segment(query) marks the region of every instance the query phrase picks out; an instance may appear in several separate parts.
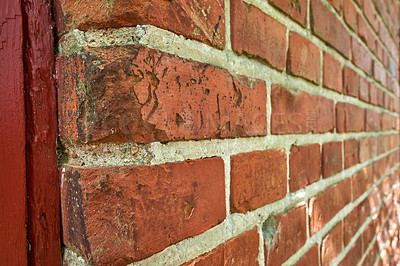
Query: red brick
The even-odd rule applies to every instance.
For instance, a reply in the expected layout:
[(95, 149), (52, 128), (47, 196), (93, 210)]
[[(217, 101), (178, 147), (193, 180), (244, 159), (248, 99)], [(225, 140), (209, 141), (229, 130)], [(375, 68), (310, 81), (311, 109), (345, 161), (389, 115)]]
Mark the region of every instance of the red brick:
[(69, 247), (76, 250), (93, 264), (126, 264), (143, 259), (166, 248), (171, 245), (191, 236), (197, 235), (222, 222), (226, 218), (224, 172), (224, 165), (221, 158), (210, 158), (198, 160), (181, 162), (150, 166), (101, 167), (81, 168), (67, 167), (62, 171), (61, 184), (62, 218), (64, 243)]
[[(373, 219), (368, 225), (364, 231), (362, 235), (362, 251), (365, 252), (371, 242), (378, 231), (379, 229), (377, 221), (377, 219)], [(374, 246), (372, 249), (371, 249), (373, 253)]]
[(238, 212), (245, 213), (256, 209), (265, 205), (276, 201), (284, 197), (287, 191), (287, 177), (286, 154), (283, 148), (274, 150), (257, 151), (239, 154), (231, 157), (231, 194), (230, 203), (232, 212)]
[(367, 166), (369, 167), (364, 168), (359, 172), (352, 176), (352, 186), (353, 200), (357, 199), (359, 197), (368, 189), (372, 186), (373, 182), (373, 167), (371, 166)]
[(368, 131), (379, 131), (380, 129), (380, 124), (381, 120), (380, 118), (380, 114), (372, 110), (368, 109), (366, 109), (366, 121), (365, 130)]
[(159, 0), (147, 1), (149, 0), (123, 1), (104, 1), (98, 0), (77, 2), (76, 0), (56, 0), (55, 7), (58, 32), (61, 33), (75, 29), (86, 30), (96, 28), (114, 28), (150, 24), (163, 29), (221, 47), (225, 47), (225, 31), (224, 0), (173, 0), (169, 1)]
[(363, 101), (367, 102), (371, 101), (369, 99), (369, 84), (367, 80), (365, 78), (361, 77), (360, 76), (359, 85), (359, 99)]
[(264, 82), (241, 77), (234, 77), (227, 71), (216, 67), (188, 60), (140, 46), (128, 46), (85, 48), (76, 55), (59, 58), (59, 119), (61, 136), (82, 142), (130, 142), (147, 143), (155, 141), (163, 142), (173, 140), (217, 138), (263, 135), (267, 134), (266, 109), (266, 88)]
[(343, 265), (357, 265), (357, 264), (360, 260), (363, 254), (362, 255), (361, 244), (361, 240), (359, 237), (355, 244), (354, 243), (352, 247), (350, 250), (343, 259), (340, 264)]
[(330, 265), (341, 251), (342, 249), (342, 223), (339, 223), (323, 238), (321, 246), (321, 265)]
[(288, 64), (287, 66), (288, 72), (294, 75), (303, 77), (309, 80), (318, 84), (320, 81), (320, 52), (318, 48), (308, 40), (297, 33), (290, 31), (289, 38)]
[(241, 0), (231, 0), (231, 35), (232, 49), (241, 54), (243, 53), (259, 57), (265, 60), (274, 67), (283, 70), (286, 64), (286, 27), (273, 19), (254, 6), (246, 3)]
[(331, 143), (326, 143), (322, 145), (322, 174), (323, 178), (326, 178), (331, 176), (341, 171), (342, 171), (342, 143), (340, 142), (329, 142)]
[(367, 44), (367, 45), (371, 51), (375, 51), (376, 49), (376, 42), (375, 37), (370, 29), (367, 25), (364, 19), (359, 15), (358, 16), (358, 33), (363, 42)]
[(361, 108), (347, 103), (340, 102), (336, 104), (336, 123), (337, 132), (341, 133), (348, 132), (361, 132), (365, 130), (365, 110)]
[(211, 251), (195, 259), (188, 263), (184, 264), (186, 266), (196, 266), (219, 265), (258, 265), (259, 241), (259, 236), (258, 232), (256, 228), (255, 228), (236, 237), (231, 239), (224, 243), (220, 245)]
[(279, 85), (273, 85), (271, 95), (271, 104), (272, 108), (271, 121), (271, 134), (289, 134), (313, 132), (316, 133), (333, 132), (335, 125), (334, 101), (320, 96), (312, 95), (302, 91), (291, 91)]
[(305, 0), (299, 0), (295, 2), (294, 2), (290, 0), (269, 0), (270, 3), (278, 8), (293, 19), (302, 25), (305, 26), (307, 25), (307, 1)]
[(340, 14), (342, 3), (343, 0), (328, 0), (328, 1)]
[(380, 100), (380, 96), (381, 92), (379, 88), (377, 88), (374, 84), (370, 84), (370, 103), (375, 105), (379, 105)]
[(358, 141), (353, 139), (354, 140), (350, 140), (344, 141), (344, 160), (345, 168), (348, 168), (353, 166), (359, 163), (359, 145)]
[(367, 73), (368, 75), (372, 75), (372, 59), (370, 54), (369, 53), (356, 39), (352, 38), (352, 62)]
[(376, 62), (374, 61), (373, 65), (374, 77), (377, 81), (379, 81), (382, 85), (386, 86), (386, 73), (384, 69)]
[(289, 210), (287, 214), (281, 214), (267, 220), (263, 225), (263, 230), (265, 242), (265, 265), (280, 265), (284, 262), (300, 248), (304, 245), (307, 239), (306, 212), (306, 205), (300, 205)]
[(390, 142), (391, 140), (391, 136), (379, 136), (378, 139), (378, 153), (381, 154), (390, 150), (391, 148)]
[(311, 184), (319, 180), (321, 173), (321, 161), (320, 144), (308, 144), (310, 145), (298, 146), (292, 146), (290, 150), (289, 165), (289, 184), (290, 192), (294, 192)]
[(372, 26), (376, 32), (378, 32), (379, 26), (378, 21), (376, 17), (370, 0), (363, 0), (363, 9), (364, 13), (367, 18), (369, 22)]
[(377, 143), (376, 138), (365, 138), (360, 140), (360, 161), (363, 162), (377, 155), (377, 150), (378, 146)]
[(353, 31), (357, 32), (357, 11), (352, 1), (353, 0), (344, 0), (343, 7), (343, 11), (344, 19), (347, 24)]
[(393, 123), (392, 116), (388, 114), (384, 113), (382, 113), (381, 116), (381, 127), (382, 131), (384, 131), (391, 130), (396, 128), (395, 123)]
[(366, 257), (363, 263), (363, 266), (365, 266), (374, 265), (377, 257), (379, 253), (379, 250), (377, 244), (374, 244), (371, 250), (368, 252)]
[[(345, 67), (344, 66), (343, 73), (343, 92), (344, 94), (356, 97), (358, 97), (359, 85), (359, 77), (357, 73), (353, 70), (351, 68)], [(339, 73), (331, 73), (336, 75)]]
[(332, 12), (319, 0), (311, 0), (311, 26), (314, 33), (336, 49), (347, 58), (349, 57), (350, 47), (350, 36), (346, 29)]
[(323, 86), (332, 89), (341, 93), (342, 93), (343, 89), (342, 84), (343, 77), (342, 79), (342, 70), (340, 62), (328, 53), (324, 52), (323, 54), (324, 58), (323, 67)]
[(344, 232), (343, 233), (343, 241), (345, 246), (347, 246), (353, 237), (365, 221), (365, 220), (369, 215), (369, 210), (365, 204), (361, 203), (353, 209), (354, 210), (344, 218), (343, 223)]
[(325, 226), (327, 222), (333, 218), (336, 214), (339, 211), (351, 201), (350, 178), (339, 183), (338, 183), (315, 196), (310, 199), (309, 207), (310, 225), (310, 234), (312, 235), (318, 231)]
[(318, 250), (318, 244), (316, 244), (296, 263), (296, 266), (317, 266), (319, 265)]

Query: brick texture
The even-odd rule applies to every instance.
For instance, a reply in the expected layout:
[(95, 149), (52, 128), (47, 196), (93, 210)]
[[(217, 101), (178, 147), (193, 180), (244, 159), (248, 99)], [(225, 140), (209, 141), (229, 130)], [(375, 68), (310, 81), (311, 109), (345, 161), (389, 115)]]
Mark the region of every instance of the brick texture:
[(244, 213), (258, 208), (264, 205), (278, 200), (282, 198), (286, 195), (287, 189), (286, 173), (287, 169), (286, 162), (286, 153), (282, 148), (276, 150), (256, 151), (249, 153), (245, 153), (232, 156), (231, 161), (231, 194), (230, 203), (232, 212), (239, 212)]
[[(111, 263), (124, 264), (143, 259), (162, 250), (168, 246), (191, 236), (197, 235), (222, 222), (226, 217), (224, 185), (224, 168), (222, 158), (210, 158), (199, 160), (182, 162), (153, 166), (131, 166), (111, 168), (104, 167), (82, 168), (66, 167), (62, 174), (61, 197), (63, 217), (63, 239), (65, 244), (73, 249), (77, 250), (93, 264), (107, 264)], [(210, 204), (214, 207), (209, 208)]]
[(323, 178), (326, 178), (339, 172), (342, 170), (342, 143), (340, 142), (330, 142), (332, 143), (327, 143), (322, 145), (322, 174)]
[(266, 94), (265, 83), (244, 77), (234, 77), (225, 70), (208, 65), (182, 59), (178, 57), (139, 46), (85, 48), (79, 56), (63, 57), (59, 58), (59, 104), (60, 108), (59, 115), (60, 129), (62, 137), (69, 138), (83, 142), (132, 142), (146, 143), (157, 141), (234, 137), (240, 136), (263, 135), (267, 134), (266, 115)]

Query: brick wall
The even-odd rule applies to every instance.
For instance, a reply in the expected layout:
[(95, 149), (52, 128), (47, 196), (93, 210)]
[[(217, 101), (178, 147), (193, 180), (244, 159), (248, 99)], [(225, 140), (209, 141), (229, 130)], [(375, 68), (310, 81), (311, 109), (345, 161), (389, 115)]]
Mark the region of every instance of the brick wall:
[(135, 261), (139, 265), (281, 265), (356, 265), (399, 264), (400, 170), (400, 119), (399, 51), (400, 3), (394, 0), (168, 0), (82, 0), (57, 0), (54, 4), (59, 37), (57, 63), (60, 147), (60, 167), (63, 239), (65, 247), (64, 264), (78, 263), (126, 265)]

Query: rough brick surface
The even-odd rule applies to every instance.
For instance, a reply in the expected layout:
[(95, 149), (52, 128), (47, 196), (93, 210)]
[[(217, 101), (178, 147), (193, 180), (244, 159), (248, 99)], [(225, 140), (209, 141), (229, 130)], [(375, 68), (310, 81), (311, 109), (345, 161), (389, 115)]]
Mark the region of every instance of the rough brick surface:
[(363, 70), (369, 75), (372, 75), (372, 60), (371, 56), (368, 52), (356, 39), (352, 38), (352, 62), (357, 66)]
[(318, 47), (317, 47), (305, 38), (298, 34), (299, 33), (290, 32), (289, 37), (288, 63), (287, 68), (289, 73), (299, 76), (303, 77), (313, 82), (318, 83), (320, 82), (320, 53)]
[(274, 150), (257, 151), (239, 154), (231, 157), (231, 194), (230, 203), (232, 212), (239, 212), (244, 213), (258, 208), (264, 205), (278, 200), (282, 198), (286, 195), (287, 189), (286, 170), (287, 172), (286, 159), (286, 154), (283, 148)]
[(345, 21), (350, 28), (354, 31), (357, 32), (357, 11), (354, 4), (352, 0), (343, 0), (343, 13)]
[(359, 107), (346, 103), (340, 102), (336, 104), (336, 110), (337, 132), (341, 133), (346, 132), (360, 132), (364, 131), (365, 127), (365, 110)]
[(269, 64), (281, 70), (286, 66), (286, 27), (273, 19), (254, 6), (245, 3), (241, 0), (231, 0), (231, 35), (232, 49), (240, 53), (244, 53), (260, 57), (268, 61)]
[(178, 57), (139, 46), (114, 46), (116, 47), (85, 48), (80, 55), (59, 58), (59, 119), (61, 136), (84, 142), (133, 142), (146, 143), (156, 141), (191, 139), (219, 138), (258, 135), (267, 134), (266, 115), (266, 91), (264, 82), (249, 79), (245, 77), (234, 77), (225, 70), (212, 66), (182, 59)]
[(335, 125), (335, 118), (334, 105), (333, 101), (320, 96), (311, 95), (301, 91), (295, 92), (278, 85), (273, 85), (271, 95), (271, 104), (272, 108), (271, 121), (271, 134), (288, 134), (312, 132), (316, 133), (333, 132)]
[(76, 29), (87, 30), (93, 28), (103, 28), (132, 26), (150, 24), (168, 30), (221, 47), (225, 47), (225, 27), (224, 0), (195, 0), (191, 1), (181, 0), (173, 0), (169, 1), (159, 0), (150, 1), (146, 0), (118, 0), (112, 1), (90, 0), (79, 1), (79, 3), (75, 0), (56, 0), (56, 19), (59, 33)]
[(368, 109), (366, 111), (366, 119), (365, 130), (368, 131), (378, 131), (380, 130), (381, 116), (376, 112), (372, 110)]
[(304, 255), (302, 257), (296, 264), (296, 266), (317, 266), (319, 265), (318, 248), (318, 244), (316, 244)]
[(337, 49), (343, 55), (348, 58), (350, 50), (350, 36), (346, 29), (331, 11), (319, 0), (311, 0), (311, 23), (312, 31), (330, 45)]
[(326, 178), (339, 172), (342, 170), (342, 143), (340, 142), (330, 142), (332, 143), (327, 143), (322, 145), (322, 174), (323, 178)]
[(351, 180), (347, 179), (331, 187), (314, 197), (310, 199), (309, 207), (310, 223), (310, 234), (312, 235), (318, 231), (339, 211), (347, 204), (351, 201), (351, 188), (350, 181)]
[(199, 160), (182, 162), (153, 166), (100, 167), (82, 168), (67, 167), (62, 171), (61, 186), (61, 196), (63, 219), (63, 238), (65, 244), (73, 249), (77, 250), (93, 264), (124, 264), (143, 259), (185, 238), (199, 234), (218, 224), (224, 220), (226, 215), (225, 203), (224, 168), (222, 158), (211, 158)]
[(265, 242), (265, 265), (280, 265), (284, 262), (300, 248), (307, 241), (306, 220), (306, 205), (301, 205), (289, 210), (287, 214), (281, 214), (273, 218), (268, 219), (263, 225), (263, 231)]
[(188, 263), (184, 264), (186, 266), (191, 266), (224, 265), (258, 265), (259, 241), (259, 234), (256, 228), (255, 228), (227, 241), (211, 251), (199, 257)]
[(359, 145), (358, 141), (353, 139), (354, 140), (350, 140), (344, 141), (344, 160), (345, 168), (348, 168), (353, 166), (359, 163)]
[(369, 84), (367, 80), (365, 78), (361, 77), (360, 76), (359, 85), (359, 99), (366, 102), (369, 102)]
[[(343, 93), (351, 96), (358, 97), (360, 84), (359, 85), (360, 80), (356, 72), (350, 68), (346, 67), (343, 70)], [(338, 75), (338, 73), (332, 73), (332, 75)]]
[(332, 56), (325, 52), (323, 54), (324, 59), (323, 66), (323, 86), (334, 90), (340, 93), (343, 91), (342, 82), (343, 78), (342, 77), (342, 71), (340, 62), (337, 60)]
[(305, 187), (319, 180), (321, 173), (321, 161), (320, 144), (309, 144), (311, 145), (297, 146), (292, 146), (290, 150), (289, 165), (289, 187), (291, 193)]
[(294, 2), (290, 0), (269, 0), (269, 2), (280, 9), (303, 26), (306, 26), (307, 22), (307, 9), (308, 9), (306, 0), (301, 0)]
[(364, 168), (359, 172), (355, 174), (352, 178), (352, 187), (353, 199), (357, 199), (359, 197), (368, 189), (372, 186), (373, 182), (373, 166), (367, 166), (369, 167)]
[(321, 248), (321, 265), (325, 266), (326, 265), (330, 265), (341, 251), (342, 251), (342, 224), (340, 223), (337, 225), (323, 238)]

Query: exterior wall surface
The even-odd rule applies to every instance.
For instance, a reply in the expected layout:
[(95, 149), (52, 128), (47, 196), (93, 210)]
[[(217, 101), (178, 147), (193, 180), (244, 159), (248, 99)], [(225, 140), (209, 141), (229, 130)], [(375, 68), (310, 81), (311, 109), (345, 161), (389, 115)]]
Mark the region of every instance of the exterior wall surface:
[(57, 78), (60, 149), (61, 211), (65, 265), (183, 265), (395, 265), (400, 262), (399, 233), (400, 211), (400, 121), (399, 48), (400, 2), (395, 0), (61, 0), (55, 0), (55, 9), (58, 35)]

